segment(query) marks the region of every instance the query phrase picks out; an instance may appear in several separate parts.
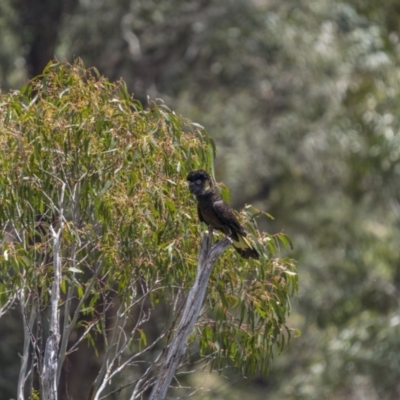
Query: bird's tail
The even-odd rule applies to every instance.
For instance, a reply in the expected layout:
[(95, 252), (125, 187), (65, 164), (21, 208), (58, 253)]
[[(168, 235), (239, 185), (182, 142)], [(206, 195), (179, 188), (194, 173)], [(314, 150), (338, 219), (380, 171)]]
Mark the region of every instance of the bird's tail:
[(233, 245), (238, 253), (244, 258), (246, 259), (250, 258), (259, 259), (259, 255), (257, 251), (251, 244), (246, 237), (242, 236), (239, 233), (237, 236), (238, 240), (231, 238), (233, 242)]

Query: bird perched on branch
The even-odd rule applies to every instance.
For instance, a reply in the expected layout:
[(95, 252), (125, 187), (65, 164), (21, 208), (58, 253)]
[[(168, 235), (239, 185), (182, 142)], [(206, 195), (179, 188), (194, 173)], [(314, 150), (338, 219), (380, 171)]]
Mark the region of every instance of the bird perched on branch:
[(189, 191), (196, 196), (198, 204), (197, 203), (198, 214), (200, 221), (206, 223), (211, 228), (221, 231), (230, 237), (237, 252), (245, 259), (251, 258), (258, 259), (259, 255), (256, 250), (246, 238), (246, 232), (237, 219), (233, 211), (222, 199), (216, 190), (215, 183), (211, 176), (205, 170), (196, 170), (189, 173), (187, 177), (189, 184)]

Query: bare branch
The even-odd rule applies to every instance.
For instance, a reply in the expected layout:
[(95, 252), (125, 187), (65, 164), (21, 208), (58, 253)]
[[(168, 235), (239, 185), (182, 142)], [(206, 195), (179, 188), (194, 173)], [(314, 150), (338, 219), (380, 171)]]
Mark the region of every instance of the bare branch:
[[(64, 319), (63, 335), (60, 347), (59, 364), (57, 374), (57, 382), (59, 381), (61, 374), (62, 366), (64, 361), (67, 354), (67, 347), (70, 335), (77, 322), (83, 305), (85, 301), (88, 297), (92, 290), (102, 266), (102, 262), (99, 261), (94, 274), (86, 288), (84, 293), (77, 306), (72, 317), (71, 321), (68, 323), (70, 304), (72, 300), (74, 289), (72, 285), (69, 287), (67, 295), (65, 313), (68, 313)], [(82, 339), (86, 337), (86, 335), (95, 324), (94, 324), (82, 335)]]
[(63, 207), (65, 188), (65, 184), (63, 184), (61, 191), (58, 208), (59, 212), (59, 226), (56, 232), (51, 224), (50, 229), (53, 239), (53, 259), (54, 277), (51, 294), (51, 309), (49, 329), (49, 337), (47, 338), (42, 372), (41, 376), (42, 396), (44, 400), (57, 400), (57, 378), (58, 360), (59, 344), (60, 340), (59, 317), (60, 286), (61, 282), (61, 239), (63, 223)]
[[(14, 294), (10, 294), (6, 301), (0, 308), (0, 318), (5, 314), (8, 312), (8, 311), (13, 305), (15, 301), (17, 296)], [(0, 294), (8, 293), (7, 292), (7, 291), (5, 292), (1, 292)]]
[(199, 316), (206, 290), (209, 277), (213, 267), (220, 255), (224, 252), (231, 242), (229, 238), (226, 238), (214, 245), (210, 250), (212, 238), (212, 228), (208, 235), (203, 235), (198, 262), (197, 274), (195, 282), (189, 293), (183, 313), (182, 318), (177, 329), (174, 339), (169, 347), (165, 361), (160, 370), (158, 378), (154, 386), (151, 394), (148, 400), (161, 400), (165, 398), (166, 394), (176, 370), (185, 351), (187, 339), (193, 328)]
[(24, 337), (23, 352), (21, 359), (21, 365), (18, 382), (17, 392), (17, 396), (18, 400), (24, 400), (24, 389), (26, 380), (29, 375), (26, 371), (28, 366), (29, 356), (29, 352), (31, 341), (31, 334), (33, 325), (36, 319), (36, 306), (33, 301), (32, 308), (30, 314), (29, 320), (28, 322), (26, 314), (25, 295), (25, 283), (19, 292), (19, 296), (21, 311), (23, 318)]

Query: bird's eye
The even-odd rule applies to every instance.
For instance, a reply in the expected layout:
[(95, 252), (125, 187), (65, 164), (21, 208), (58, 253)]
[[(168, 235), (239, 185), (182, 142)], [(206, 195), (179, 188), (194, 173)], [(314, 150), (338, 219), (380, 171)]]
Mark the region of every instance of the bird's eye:
[(196, 182), (197, 184), (201, 184), (201, 180), (197, 180)]

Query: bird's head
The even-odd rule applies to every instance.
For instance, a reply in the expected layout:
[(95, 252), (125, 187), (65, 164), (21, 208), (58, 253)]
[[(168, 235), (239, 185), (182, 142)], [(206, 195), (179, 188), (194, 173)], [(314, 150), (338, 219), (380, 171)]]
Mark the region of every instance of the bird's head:
[(190, 172), (187, 177), (187, 181), (189, 182), (189, 190), (192, 194), (197, 195), (203, 195), (208, 193), (212, 190), (214, 186), (214, 182), (210, 175), (206, 171), (202, 170), (196, 170)]

